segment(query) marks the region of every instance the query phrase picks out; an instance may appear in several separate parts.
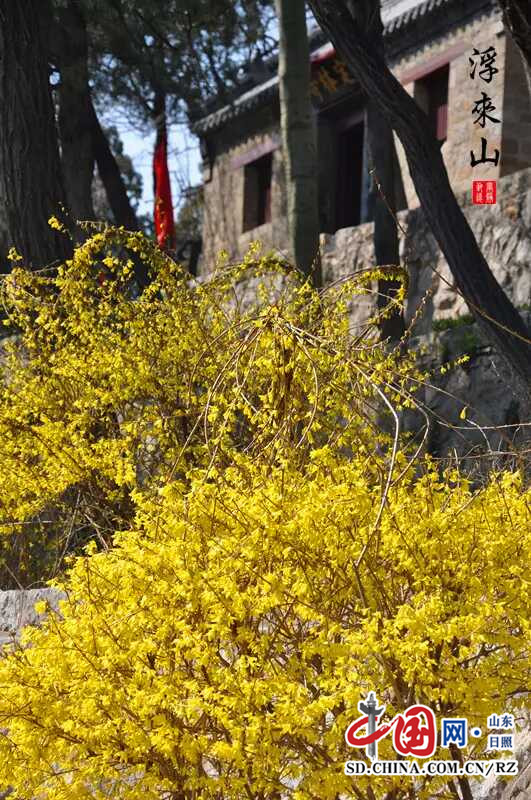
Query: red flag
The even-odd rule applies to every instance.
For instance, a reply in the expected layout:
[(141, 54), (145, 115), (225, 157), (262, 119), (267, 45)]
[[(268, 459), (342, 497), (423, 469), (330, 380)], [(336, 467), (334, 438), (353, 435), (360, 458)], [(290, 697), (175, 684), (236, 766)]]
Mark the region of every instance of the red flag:
[(165, 249), (173, 249), (175, 245), (174, 221), (170, 179), (167, 160), (167, 135), (165, 126), (158, 133), (153, 162), (155, 204), (154, 209), (154, 216), (155, 232), (159, 246)]

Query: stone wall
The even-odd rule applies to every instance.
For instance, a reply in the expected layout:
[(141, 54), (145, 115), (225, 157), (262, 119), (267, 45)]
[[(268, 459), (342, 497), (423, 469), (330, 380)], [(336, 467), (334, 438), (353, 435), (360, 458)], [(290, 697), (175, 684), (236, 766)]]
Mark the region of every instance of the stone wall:
[[(511, 384), (504, 362), (493, 350), (476, 324), (469, 322), (466, 304), (456, 291), (450, 271), (428, 227), (422, 210), (417, 208), (399, 213), (398, 218), (405, 232), (400, 239), (401, 257), (409, 272), (410, 284), (405, 309), (406, 324), (410, 324), (421, 306), (423, 310), (413, 328), (413, 346), (428, 348), (427, 360), (435, 370), (434, 385), (421, 390), (418, 397), (432, 411), (432, 425), (427, 445), (430, 452), (437, 456), (445, 456), (455, 451), (460, 456), (470, 456), (491, 449), (495, 464), (501, 465), (507, 461), (496, 456), (513, 441), (521, 441), (525, 432), (518, 424), (529, 419), (529, 410), (508, 388)], [(470, 206), (468, 193), (460, 197), (467, 219), (496, 278), (530, 324), (531, 284), (531, 168), (500, 179), (498, 183), (498, 204), (494, 206)], [(348, 274), (374, 265), (373, 224), (367, 224), (321, 237), (324, 280), (328, 282)], [(353, 301), (350, 308), (351, 328), (361, 330), (376, 307), (376, 292)], [(469, 362), (441, 375), (439, 365), (468, 354)], [(416, 430), (421, 424), (420, 416), (411, 414), (404, 418), (405, 429)], [(460, 415), (465, 405), (468, 409), (466, 421), (461, 420)]]
[[(432, 386), (421, 389), (417, 397), (431, 411), (431, 426), (426, 447), (434, 456), (445, 457), (454, 453), (486, 468), (512, 464), (502, 452), (522, 443), (526, 429), (519, 425), (530, 418), (530, 410), (508, 387), (513, 385), (504, 362), (470, 318), (466, 304), (457, 291), (445, 260), (434, 239), (421, 208), (399, 212), (401, 258), (409, 272), (409, 290), (405, 306), (405, 318), (408, 325), (415, 321), (412, 331), (412, 348), (428, 352), (421, 358), (433, 371)], [(471, 205), (469, 191), (458, 196), (478, 243), (498, 281), (531, 327), (531, 168), (498, 179), (498, 203), (494, 206)], [(324, 283), (328, 284), (359, 270), (374, 267), (373, 224), (368, 223), (320, 236)], [(373, 291), (353, 299), (348, 310), (352, 332), (361, 331), (377, 308), (376, 286)], [(423, 423), (421, 415), (406, 414), (402, 423), (406, 430), (417, 431)], [(463, 355), (470, 357), (467, 363), (441, 373), (440, 366)], [(251, 297), (255, 291), (255, 282), (251, 280), (245, 285), (244, 295)], [(462, 420), (460, 414), (466, 405), (468, 419)]]
[[(520, 307), (531, 303), (531, 169), (526, 169), (498, 180), (498, 204), (491, 206), (470, 204), (470, 193), (462, 193), (458, 198), (481, 249), (495, 276), (514, 303)], [(402, 262), (408, 267), (410, 284), (406, 305), (406, 322), (411, 321), (429, 288), (433, 293), (425, 304), (425, 310), (416, 327), (415, 334), (433, 338), (433, 321), (457, 318), (467, 312), (466, 304), (456, 291), (450, 271), (427, 223), (421, 207), (400, 212), (397, 217), (404, 232), (400, 232), (400, 250)], [(357, 270), (374, 266), (373, 223), (367, 223), (353, 228), (342, 229), (333, 235), (321, 235), (323, 274), (325, 284)], [(353, 309), (353, 324), (363, 324), (375, 300)]]
[[(442, 147), (442, 153), (453, 191), (471, 191), (472, 180), (493, 180), (531, 165), (531, 101), (520, 54), (511, 37), (505, 34), (501, 18), (486, 11), (471, 24), (453, 31), (423, 49), (421, 59), (418, 54), (395, 65), (393, 71), (400, 77), (408, 74), (423, 61), (426, 65), (456, 48), (465, 49), (451, 58), (449, 71), (448, 136)], [(491, 46), (495, 48), (497, 55), (495, 65), (499, 71), (488, 85), (479, 79), (471, 80), (469, 61), (473, 48), (483, 51)], [(484, 90), (497, 108), (491, 113), (501, 123), (487, 122), (485, 129), (474, 123), (472, 110)], [(409, 208), (418, 206), (418, 199), (411, 181), (404, 153), (400, 143), (396, 140)], [(499, 164), (483, 164), (472, 167), (470, 163), (470, 150), (474, 151), (476, 158), (481, 151), (481, 137), (487, 138), (489, 157), (498, 149), (501, 153)], [(407, 90), (416, 97), (414, 80), (406, 84)]]
[(34, 607), (38, 601), (46, 601), (52, 608), (57, 609), (62, 596), (58, 591), (48, 588), (39, 588), (37, 589), (0, 591), (0, 647), (17, 639), (20, 632), (26, 625), (37, 625), (44, 615), (37, 613)]
[[(260, 239), (266, 248), (281, 247), (287, 240), (287, 209), (283, 159), (278, 139), (279, 133), (278, 109), (269, 107), (239, 121), (237, 133), (229, 129), (221, 134), (217, 146), (220, 151), (213, 164), (204, 171), (204, 189), (205, 207), (203, 237), (202, 271), (210, 271), (220, 251), (225, 250), (233, 257), (246, 251), (253, 240)], [(241, 156), (265, 144), (269, 139), (277, 143), (272, 151), (272, 176), (271, 221), (250, 231), (244, 232), (244, 197), (245, 165), (235, 166)]]
[[(451, 184), (455, 191), (471, 190), (471, 180), (496, 180), (501, 173), (501, 165), (483, 164), (472, 168), (470, 164), (470, 149), (477, 155), (481, 152), (481, 136), (487, 137), (490, 155), (496, 147), (502, 153), (502, 134), (504, 135), (504, 84), (514, 79), (513, 73), (523, 69), (520, 63), (512, 59), (506, 62), (506, 48), (515, 48), (504, 34), (501, 17), (490, 10), (486, 10), (469, 23), (447, 32), (424, 45), (421, 50), (393, 64), (393, 71), (402, 80), (408, 92), (418, 100), (418, 84), (409, 78), (419, 66), (437, 65), (440, 59), (449, 60), (448, 135), (441, 149)], [(491, 46), (495, 47), (497, 54), (495, 65), (499, 71), (488, 85), (478, 78), (472, 80), (469, 76), (470, 69), (469, 58), (474, 47), (482, 51)], [(495, 117), (501, 119), (501, 125), (489, 121), (484, 129), (474, 123), (472, 112), (475, 101), (480, 98), (482, 89), (487, 92), (496, 108)], [(418, 199), (410, 177), (404, 152), (396, 136), (395, 141), (401, 167), (408, 207), (418, 206)], [(517, 99), (520, 108), (527, 91)], [(531, 165), (531, 161), (527, 161), (523, 166)], [(520, 168), (520, 164), (515, 164), (514, 169)]]
[(474, 782), (471, 787), (474, 800), (528, 800), (531, 796), (531, 720), (528, 713), (521, 722), (524, 726), (516, 736), (516, 747), (514, 755), (518, 762), (519, 773), (517, 777), (503, 781), (493, 775), (484, 780)]
[(531, 99), (529, 95), (529, 88), (526, 78), (521, 55), (512, 38), (508, 36), (506, 44), (505, 70), (503, 96), (503, 117), (501, 157), (501, 175), (506, 175), (531, 165)]

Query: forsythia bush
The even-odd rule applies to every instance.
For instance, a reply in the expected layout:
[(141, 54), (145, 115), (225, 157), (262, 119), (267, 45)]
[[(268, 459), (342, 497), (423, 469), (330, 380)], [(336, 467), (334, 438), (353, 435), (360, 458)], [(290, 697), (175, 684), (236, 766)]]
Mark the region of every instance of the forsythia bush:
[[(318, 294), (275, 260), (252, 251), (240, 266), (222, 266), (210, 281), (192, 286), (187, 275), (139, 236), (109, 229), (90, 238), (54, 278), (15, 269), (4, 285), (4, 307), (18, 332), (6, 349), (2, 367), (0, 430), (4, 472), (0, 509), (6, 565), (14, 545), (19, 548), (18, 574), (41, 561), (52, 572), (71, 551), (69, 571), (55, 583), (66, 593), (59, 614), (50, 612), (42, 628), (30, 630), (0, 660), (0, 787), (10, 787), (15, 800), (151, 800), (334, 800), (341, 798), (410, 800), (449, 790), (443, 777), (345, 777), (343, 761), (366, 756), (348, 748), (343, 737), (361, 698), (373, 689), (391, 717), (416, 701), (431, 706), (439, 718), (464, 716), (484, 729), (487, 714), (517, 704), (527, 683), (529, 659), (529, 497), (516, 474), (496, 474), (484, 488), (474, 488), (456, 471), (440, 475), (434, 466), (414, 459), (416, 441), (405, 446), (391, 426), (399, 408), (411, 405), (420, 376), (410, 359), (382, 347), (374, 330), (348, 331), (347, 299), (366, 285), (357, 278)], [(124, 247), (150, 264), (154, 281), (140, 298), (135, 298)], [(463, 757), (484, 758), (484, 738), (472, 740)], [(380, 758), (395, 758), (387, 738), (378, 743)], [(251, 271), (257, 282), (252, 296), (241, 281)]]
[[(390, 777), (348, 778), (342, 772), (346, 758), (364, 758), (364, 750), (350, 751), (343, 738), (348, 724), (358, 716), (357, 701), (373, 688), (391, 716), (416, 700), (431, 706), (438, 716), (467, 716), (471, 725), (485, 725), (486, 717), (525, 687), (529, 669), (529, 590), (525, 583), (531, 530), (526, 499), (515, 476), (505, 475), (476, 493), (455, 473), (441, 481), (433, 471), (416, 480), (409, 476), (391, 489), (376, 541), (370, 539), (380, 489), (367, 479), (362, 459), (340, 464), (328, 448), (318, 453), (305, 473), (288, 465), (267, 469), (251, 462), (229, 470), (221, 486), (199, 480), (189, 490), (176, 483), (164, 489), (157, 500), (140, 501), (136, 529), (117, 535), (115, 549), (77, 559), (63, 587), (62, 620), (52, 615), (43, 629), (26, 632), (23, 646), (0, 663), (0, 764), (0, 784), (14, 786), (14, 798), (128, 798), (290, 798), (385, 797), (432, 797), (447, 779)], [(472, 742), (465, 755), (484, 759), (485, 737)], [(379, 758), (396, 758), (388, 739), (380, 741)], [(452, 758), (444, 749), (436, 757)]]
[[(272, 257), (259, 259), (254, 248), (241, 264), (220, 268), (212, 280), (193, 286), (190, 276), (141, 235), (107, 228), (76, 249), (73, 259), (51, 277), (17, 268), (3, 281), (2, 298), (8, 324), (17, 331), (0, 355), (0, 450), (3, 474), (0, 509), (0, 553), (6, 565), (5, 583), (13, 572), (24, 585), (57, 570), (63, 555), (95, 538), (103, 548), (111, 542), (114, 531), (130, 524), (136, 511), (131, 492), (139, 488), (148, 491), (175, 478), (187, 479), (193, 469), (209, 467), (211, 478), (231, 464), (234, 452), (245, 452), (273, 462), (280, 457), (303, 464), (312, 448), (331, 439), (345, 451), (373, 450), (380, 435), (372, 411), (384, 391), (391, 402), (408, 403), (415, 375), (411, 365), (378, 347), (373, 329), (356, 337), (350, 335), (344, 309), (351, 294), (363, 291), (369, 275), (319, 295), (290, 274)], [(133, 264), (123, 256), (124, 250), (149, 263), (154, 282), (135, 300), (131, 289)], [(242, 281), (252, 271), (256, 290), (244, 292)]]

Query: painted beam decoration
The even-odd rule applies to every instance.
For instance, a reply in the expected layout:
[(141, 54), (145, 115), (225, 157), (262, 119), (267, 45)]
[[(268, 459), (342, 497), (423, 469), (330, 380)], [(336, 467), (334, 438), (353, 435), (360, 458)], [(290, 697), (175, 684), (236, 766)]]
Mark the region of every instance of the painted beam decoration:
[(340, 96), (346, 93), (356, 86), (357, 82), (350, 73), (346, 64), (339, 56), (331, 45), (326, 45), (311, 56), (311, 94), (314, 105), (318, 108), (322, 108), (334, 102)]

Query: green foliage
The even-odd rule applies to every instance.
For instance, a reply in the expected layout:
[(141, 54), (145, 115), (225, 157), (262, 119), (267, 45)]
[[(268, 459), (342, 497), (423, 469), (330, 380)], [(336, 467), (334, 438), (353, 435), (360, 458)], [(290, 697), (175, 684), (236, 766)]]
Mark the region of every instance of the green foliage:
[(458, 317), (444, 318), (433, 320), (432, 325), (433, 331), (437, 333), (448, 330), (452, 330), (463, 325), (471, 325), (474, 321), (472, 314), (465, 314)]
[(213, 96), (228, 99), (232, 89), (241, 81), (241, 68), (267, 54), (275, 44), (269, 31), (272, 15), (271, 0), (252, 0), (248, 2), (221, 0), (141, 0), (118, 0), (112, 3), (101, 0), (82, 0), (88, 25), (94, 90), (98, 99), (106, 102), (109, 97), (119, 102), (134, 124), (141, 125), (152, 121), (154, 90), (159, 91), (168, 97), (167, 109), (170, 121), (183, 120), (188, 115), (195, 116), (203, 111), (205, 102)]

